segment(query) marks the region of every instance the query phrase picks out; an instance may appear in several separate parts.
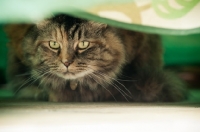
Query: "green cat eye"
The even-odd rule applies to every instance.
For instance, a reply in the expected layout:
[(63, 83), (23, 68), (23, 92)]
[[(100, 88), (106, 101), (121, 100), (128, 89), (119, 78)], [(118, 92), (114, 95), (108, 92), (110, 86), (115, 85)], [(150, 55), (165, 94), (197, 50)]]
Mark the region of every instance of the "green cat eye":
[(82, 50), (88, 48), (88, 47), (90, 43), (87, 41), (83, 41), (78, 43), (78, 48)]
[(59, 43), (58, 43), (54, 41), (50, 41), (49, 44), (50, 48), (55, 49), (59, 49), (60, 47)]

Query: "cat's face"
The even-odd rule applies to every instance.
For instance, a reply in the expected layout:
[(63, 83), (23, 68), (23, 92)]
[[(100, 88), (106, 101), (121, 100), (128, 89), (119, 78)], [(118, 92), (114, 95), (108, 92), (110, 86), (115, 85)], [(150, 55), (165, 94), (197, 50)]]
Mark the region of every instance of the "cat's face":
[(111, 28), (108, 27), (104, 24), (97, 23), (89, 21), (84, 21), (77, 19), (65, 16), (61, 16), (42, 22), (32, 28), (29, 32), (24, 39), (23, 44), (24, 59), (26, 64), (32, 68), (32, 72), (33, 76), (52, 77), (50, 76), (59, 77), (68, 80), (75, 79), (92, 78), (96, 78), (100, 77), (109, 80), (114, 77), (119, 73), (121, 68), (125, 61), (125, 55), (124, 46)]

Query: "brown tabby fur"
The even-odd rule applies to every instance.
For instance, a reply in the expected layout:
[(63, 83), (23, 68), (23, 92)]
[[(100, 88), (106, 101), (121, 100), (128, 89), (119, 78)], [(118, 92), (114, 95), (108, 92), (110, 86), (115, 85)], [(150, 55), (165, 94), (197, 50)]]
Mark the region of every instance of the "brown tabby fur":
[[(31, 24), (25, 24), (7, 25), (5, 29), (10, 39), (9, 45), (9, 51), (8, 76), (9, 82), (8, 87), (12, 87), (16, 93), (16, 97), (21, 98), (30, 98), (38, 100), (42, 100), (46, 99), (50, 101), (60, 102), (61, 101), (134, 101), (179, 101), (186, 98), (186, 90), (180, 80), (171, 73), (163, 70), (162, 55), (162, 47), (160, 43), (160, 39), (157, 35), (153, 35), (144, 33), (125, 30), (112, 27), (99, 23), (79, 19), (67, 16), (68, 15), (59, 15), (55, 17), (44, 21), (35, 25)], [(76, 51), (75, 49), (74, 52), (78, 52), (75, 59), (71, 52), (74, 49), (61, 48), (60, 51), (55, 51), (49, 48), (46, 41), (36, 45), (34, 40), (47, 36), (52, 32), (58, 41), (62, 40), (62, 46), (66, 46), (70, 48), (70, 43), (73, 42), (72, 46), (76, 42), (74, 39), (70, 40), (70, 32), (76, 32), (73, 26), (78, 23), (83, 27), (85, 33), (79, 31), (79, 38), (81, 33), (92, 42), (92, 46), (94, 47), (98, 44), (99, 48), (91, 49), (96, 51)], [(84, 72), (83, 69), (89, 65), (87, 64), (97, 64), (97, 66), (92, 66), (97, 70), (92, 73), (84, 73), (84, 75), (76, 76), (74, 78), (66, 77), (69, 75), (53, 74), (54, 73), (49, 66), (54, 64), (54, 67), (58, 67), (63, 59), (67, 59), (74, 62), (70, 65), (74, 71), (80, 70), (80, 72)], [(47, 68), (52, 73), (46, 76), (39, 77)], [(50, 64), (50, 62), (41, 62), (43, 58), (56, 62)], [(33, 69), (44, 66), (46, 67), (39, 71)], [(66, 22), (68, 25), (64, 28), (61, 26)], [(74, 70), (78, 66), (83, 68)], [(88, 54), (84, 56), (84, 52), (88, 52)], [(56, 31), (54, 33), (53, 30), (55, 26)]]

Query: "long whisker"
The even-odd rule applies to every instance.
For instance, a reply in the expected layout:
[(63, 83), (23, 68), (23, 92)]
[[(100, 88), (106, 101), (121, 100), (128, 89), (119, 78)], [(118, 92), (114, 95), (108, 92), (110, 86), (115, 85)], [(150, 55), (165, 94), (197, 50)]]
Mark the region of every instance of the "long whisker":
[[(104, 80), (106, 82), (114, 87), (117, 91), (121, 93), (124, 98), (129, 102), (129, 101), (126, 97), (126, 96), (131, 97), (128, 95), (121, 89), (116, 85), (115, 85), (112, 83), (106, 80)], [(97, 75), (93, 73), (91, 74), (103, 80), (101, 77), (100, 77)]]
[[(49, 80), (50, 77), (52, 76), (52, 73), (51, 72), (49, 72), (49, 75), (47, 75), (47, 78), (43, 78), (46, 79), (43, 81), (44, 80), (40, 81), (39, 86), (44, 82), (44, 85), (45, 85), (45, 83), (47, 84)], [(45, 81), (46, 80), (46, 81)]]
[(111, 79), (119, 84), (131, 95), (132, 95), (130, 91), (121, 83), (114, 78), (108, 76), (108, 75), (95, 71), (97, 73), (104, 77), (105, 76)]
[[(120, 75), (131, 79), (131, 80), (129, 80), (125, 79), (127, 80), (123, 79), (118, 79), (120, 78), (114, 79), (117, 80), (122, 81), (133, 82), (138, 80), (133, 80), (134, 79), (128, 76), (122, 75), (124, 74), (119, 73)], [(89, 65), (91, 66), (95, 66), (100, 67), (97, 65)], [(88, 66), (87, 67), (92, 69), (93, 71), (94, 69)], [(107, 74), (106, 76), (108, 76)], [(110, 78), (112, 78), (111, 76)]]
[(31, 72), (27, 72), (25, 73), (16, 75), (14, 75), (18, 77), (22, 76), (26, 76), (31, 74)]
[(122, 78), (122, 81), (136, 81), (138, 80), (133, 80), (133, 77), (127, 76), (121, 73), (119, 73), (120, 76), (131, 79), (132, 80), (123, 80)]
[(21, 85), (20, 86), (15, 92), (15, 94), (20, 90), (21, 90), (23, 86), (34, 80), (35, 76), (36, 77), (38, 76), (34, 74), (35, 75), (33, 75), (24, 81), (25, 82)]
[[(44, 76), (45, 75), (51, 71), (46, 71), (48, 72), (45, 72), (41, 75), (39, 76), (35, 74), (36, 75), (33, 75), (26, 80), (25, 81), (15, 92), (15, 94), (20, 91), (23, 87), (25, 85), (31, 82), (31, 84), (29, 84), (29, 86), (39, 79), (40, 78)], [(36, 78), (35, 79), (35, 77), (36, 77)]]
[[(121, 83), (114, 78), (111, 77), (107, 75), (100, 72), (96, 71), (95, 70), (91, 68), (94, 72), (104, 77), (105, 76), (111, 79), (121, 85), (130, 95), (130, 96), (126, 94), (127, 93), (122, 90), (128, 97), (132, 98), (132, 93)], [(121, 90), (120, 87), (119, 89)], [(90, 67), (89, 66), (89, 68), (90, 68)]]
[(116, 102), (117, 102), (116, 98), (114, 96), (110, 91), (111, 90), (108, 90), (105, 86), (98, 82), (96, 81), (98, 80), (96, 80), (92, 77), (89, 75), (88, 76), (93, 79), (96, 83), (102, 86), (105, 90), (109, 92), (109, 94), (113, 97)]
[(29, 78), (25, 80), (25, 82), (21, 85), (20, 86), (15, 92), (15, 94), (22, 89), (23, 86), (30, 82), (34, 80), (33, 77), (29, 77)]
[(51, 72), (52, 71), (48, 71), (39, 76), (33, 81), (32, 81), (30, 85), (29, 83), (29, 87), (31, 85), (39, 79), (46, 75), (47, 74)]

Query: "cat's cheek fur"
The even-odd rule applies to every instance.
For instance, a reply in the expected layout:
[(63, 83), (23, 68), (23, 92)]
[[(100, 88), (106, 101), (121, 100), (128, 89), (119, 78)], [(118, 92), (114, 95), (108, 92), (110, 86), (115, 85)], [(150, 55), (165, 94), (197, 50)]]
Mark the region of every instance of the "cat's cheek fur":
[[(122, 68), (125, 64), (126, 63), (125, 58), (125, 53), (123, 45), (122, 45), (116, 37), (117, 36), (112, 36), (113, 40), (112, 42), (114, 43), (113, 45), (109, 45), (110, 53), (106, 52), (101, 55), (101, 59), (102, 58), (104, 59), (104, 63), (102, 63), (94, 62), (97, 64), (91, 64), (92, 70), (93, 68), (95, 72), (96, 71), (102, 73), (108, 76), (107, 78), (105, 79), (110, 80), (112, 79), (109, 78), (115, 78), (116, 78), (118, 74), (120, 74)], [(106, 43), (111, 43), (111, 40), (107, 40), (108, 42)], [(98, 66), (95, 66), (96, 65)]]

